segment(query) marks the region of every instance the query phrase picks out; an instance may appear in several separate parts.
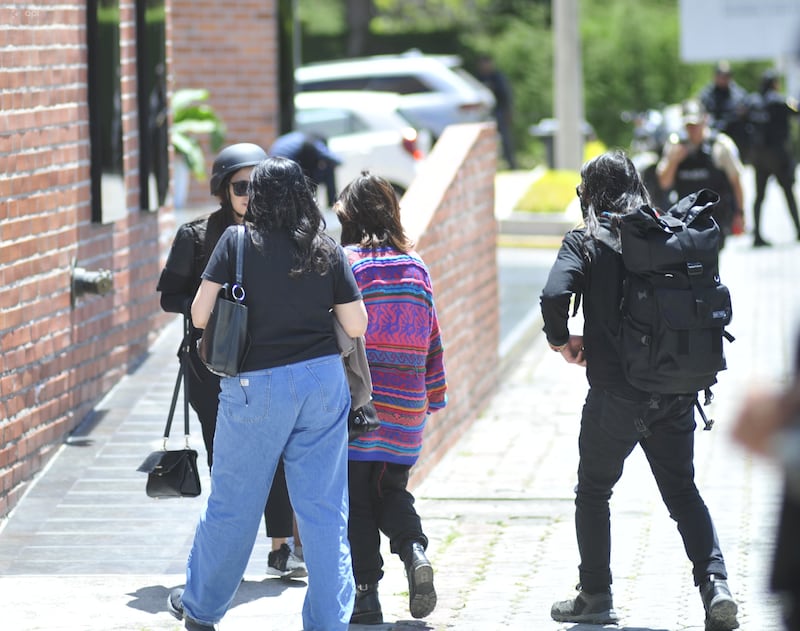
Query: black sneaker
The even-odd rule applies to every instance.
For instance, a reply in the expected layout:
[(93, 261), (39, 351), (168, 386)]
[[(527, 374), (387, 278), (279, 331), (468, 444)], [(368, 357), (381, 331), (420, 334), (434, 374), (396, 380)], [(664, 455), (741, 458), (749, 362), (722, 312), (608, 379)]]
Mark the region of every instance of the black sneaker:
[(706, 614), (705, 621), (705, 631), (729, 631), (739, 628), (737, 617), (738, 607), (731, 594), (726, 581), (712, 574), (700, 585), (699, 589)]
[(381, 607), (378, 596), (378, 584), (359, 584), (356, 588), (355, 602), (353, 611), (350, 621), (351, 624), (362, 624), (366, 625), (379, 624), (383, 624), (383, 619)]
[(404, 562), (409, 588), (409, 607), (411, 615), (417, 619), (426, 617), (435, 609), (437, 598), (433, 582), (433, 568), (425, 555), (423, 545), (418, 542), (413, 542), (405, 548), (402, 557)]
[(589, 594), (581, 590), (574, 599), (555, 602), (551, 608), (551, 618), (560, 622), (570, 622), (594, 624), (617, 624), (619, 619), (613, 607), (613, 598), (610, 591), (596, 594)]
[(286, 543), (283, 543), (278, 550), (270, 551), (268, 555), (268, 564), (266, 572), (269, 575), (277, 576), (284, 579), (300, 578), (308, 576), (307, 568), (303, 560), (294, 554)]

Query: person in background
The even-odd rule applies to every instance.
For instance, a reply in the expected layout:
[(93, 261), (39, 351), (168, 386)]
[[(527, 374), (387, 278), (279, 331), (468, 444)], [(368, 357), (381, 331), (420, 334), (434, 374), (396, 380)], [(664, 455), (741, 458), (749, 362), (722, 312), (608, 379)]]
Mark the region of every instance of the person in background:
[[(727, 570), (711, 517), (694, 481), (694, 405), (696, 393), (681, 395), (658, 394), (641, 391), (628, 382), (623, 371), (622, 349), (618, 335), (624, 276), (623, 258), (618, 248), (621, 217), (651, 202), (634, 164), (622, 151), (611, 151), (584, 163), (578, 193), (586, 227), (566, 233), (541, 295), (541, 307), (546, 338), (551, 348), (568, 362), (585, 367), (589, 389), (582, 412), (578, 445), (579, 454), (575, 506), (575, 527), (580, 558), (578, 594), (574, 598), (553, 603), (550, 616), (556, 621), (595, 624), (617, 624), (612, 595), (610, 507), (608, 503), (628, 457), (640, 445), (649, 463), (662, 498), (679, 531), (705, 611), (706, 631), (727, 631), (738, 628), (737, 607), (727, 584)], [(572, 297), (582, 295), (583, 335), (569, 334), (568, 321)]]
[[(367, 328), (367, 314), (351, 268), (341, 247), (323, 231), (326, 225), (299, 164), (283, 158), (268, 158), (252, 169), (243, 257), (243, 279), (251, 343), (238, 376), (221, 378), (220, 404), (215, 439), (215, 461), (211, 473), (211, 492), (202, 511), (187, 564), (185, 589), (174, 589), (167, 600), (170, 613), (186, 619), (186, 629), (211, 630), (228, 610), (243, 576), (257, 534), (261, 513), (279, 461), (282, 457), (300, 531), (305, 535), (304, 550), (308, 571), (308, 585), (302, 612), (304, 630), (343, 631), (348, 627), (355, 594), (347, 532), (348, 504), (347, 481), (347, 420), (350, 403), (349, 387), (334, 333), (334, 313), (349, 337), (362, 336)], [(190, 312), (197, 326), (205, 327), (220, 287), (234, 281), (237, 239), (233, 227), (224, 232), (211, 256)]]
[(390, 183), (365, 171), (345, 187), (333, 208), (342, 226), (341, 239), (370, 317), (365, 339), (373, 390), (373, 399), (382, 427), (349, 443), (349, 487), (350, 501), (349, 532), (357, 591), (351, 624), (381, 624), (383, 619), (377, 586), (384, 574), (380, 545), (381, 531), (389, 538), (390, 550), (401, 557), (407, 574), (410, 612), (414, 618), (423, 618), (432, 612), (437, 602), (432, 567), (425, 554), (428, 543), (414, 505), (414, 498), (407, 488), (410, 470), (419, 457), (428, 414), (446, 406), (446, 384), (443, 350), (429, 271), (402, 228), (398, 200)]
[(800, 336), (795, 353), (794, 376), (784, 388), (753, 388), (746, 398), (734, 422), (733, 437), (740, 444), (757, 455), (773, 458), (782, 468), (784, 475), (784, 486), (770, 579), (770, 589), (780, 595), (786, 631), (800, 631), (800, 540), (797, 535), (800, 531)]
[(337, 194), (335, 176), (335, 168), (341, 163), (341, 159), (329, 149), (325, 140), (320, 136), (300, 131), (293, 131), (278, 137), (268, 151), (269, 155), (275, 157), (283, 157), (293, 160), (299, 164), (306, 176), (316, 184), (325, 186), (327, 194), (328, 205), (333, 206)]
[(783, 192), (798, 240), (800, 240), (800, 221), (797, 203), (793, 190), (796, 164), (790, 150), (790, 118), (798, 115), (798, 102), (794, 99), (789, 99), (779, 92), (779, 77), (774, 71), (768, 70), (763, 74), (759, 93), (752, 96), (750, 107), (750, 117), (755, 130), (752, 151), (752, 162), (755, 170), (756, 190), (753, 207), (754, 227), (754, 247), (770, 246), (761, 233), (761, 219), (762, 207), (769, 178), (774, 176)]
[(719, 226), (723, 237), (721, 248), (726, 236), (738, 231), (737, 225), (741, 225), (744, 199), (741, 181), (743, 168), (736, 145), (726, 134), (710, 129), (707, 123), (707, 116), (701, 104), (694, 99), (683, 103), (683, 119), (685, 134), (673, 134), (668, 140), (656, 168), (659, 184), (663, 190), (674, 190), (680, 199), (703, 188), (711, 189), (721, 197), (713, 216)]
[[(218, 198), (220, 207), (212, 213), (190, 221), (180, 226), (175, 237), (157, 287), (162, 309), (189, 317), (191, 303), (201, 283), (201, 276), (216, 244), (228, 226), (242, 224), (247, 207), (247, 185), (252, 168), (268, 157), (260, 146), (250, 143), (239, 143), (223, 148), (214, 161), (210, 182), (210, 193)], [(282, 462), (278, 468), (264, 512), (264, 518), (267, 536), (271, 538), (272, 551), (268, 555), (267, 574), (283, 578), (301, 578), (308, 574), (302, 558), (302, 544), (294, 522)], [(189, 401), (200, 422), (209, 468), (212, 469), (214, 438), (217, 419), (220, 378), (207, 369), (197, 354), (197, 344), (202, 332), (190, 322), (189, 352), (187, 359)], [(288, 538), (294, 536), (294, 551), (288, 544)]]
[(483, 55), (478, 58), (477, 78), (492, 91), (495, 99), (494, 116), (501, 141), (503, 156), (509, 169), (517, 169), (512, 130), (513, 96), (510, 84), (506, 76), (496, 66), (492, 57), (488, 55)]
[(749, 163), (749, 142), (747, 130), (747, 109), (748, 93), (732, 77), (732, 71), (728, 61), (722, 60), (715, 66), (713, 80), (704, 87), (698, 95), (698, 99), (710, 117), (709, 125), (712, 129), (725, 134), (733, 140), (741, 156)]

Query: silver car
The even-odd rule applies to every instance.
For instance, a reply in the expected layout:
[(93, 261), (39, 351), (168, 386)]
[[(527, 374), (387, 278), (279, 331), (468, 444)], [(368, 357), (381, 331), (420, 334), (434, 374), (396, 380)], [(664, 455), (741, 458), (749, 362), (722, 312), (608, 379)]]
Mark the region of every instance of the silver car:
[(398, 93), (401, 97), (399, 109), (416, 127), (429, 130), (435, 139), (439, 137), (447, 125), (490, 120), (495, 101), (491, 91), (461, 67), (461, 60), (458, 56), (425, 55), (416, 50), (400, 55), (382, 55), (356, 59), (310, 64), (297, 69), (295, 75), (298, 92), (342, 90), (363, 90)]

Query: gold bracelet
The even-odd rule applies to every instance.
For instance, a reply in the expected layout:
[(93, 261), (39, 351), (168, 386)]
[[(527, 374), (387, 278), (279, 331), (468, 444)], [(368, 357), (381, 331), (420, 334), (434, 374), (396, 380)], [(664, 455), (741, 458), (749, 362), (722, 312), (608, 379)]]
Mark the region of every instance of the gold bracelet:
[(568, 346), (568, 342), (558, 346), (551, 344), (549, 344), (550, 348), (554, 351), (559, 353)]

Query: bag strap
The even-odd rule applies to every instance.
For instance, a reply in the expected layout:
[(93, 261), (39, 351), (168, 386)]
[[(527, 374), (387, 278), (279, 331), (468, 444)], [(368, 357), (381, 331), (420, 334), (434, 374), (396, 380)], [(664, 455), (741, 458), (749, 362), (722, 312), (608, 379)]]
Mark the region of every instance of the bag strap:
[(245, 229), (244, 225), (239, 224), (237, 227), (236, 254), (236, 262), (235, 283), (231, 289), (230, 295), (236, 302), (241, 303), (243, 302), (245, 295), (243, 284), (243, 267), (244, 245), (244, 239)]
[(189, 398), (188, 394), (189, 386), (190, 351), (192, 343), (192, 327), (189, 316), (185, 313), (184, 318), (184, 338), (183, 351), (180, 364), (183, 375), (183, 397), (185, 447), (189, 450), (189, 439), (190, 433), (189, 422)]
[(190, 433), (189, 424), (188, 376), (187, 364), (189, 360), (189, 350), (191, 342), (191, 327), (188, 315), (184, 314), (184, 335), (179, 356), (179, 369), (174, 388), (172, 398), (163, 436), (163, 449), (167, 450), (167, 444), (172, 424), (177, 403), (178, 394), (183, 383), (184, 429), (186, 449), (189, 449), (189, 437)]

